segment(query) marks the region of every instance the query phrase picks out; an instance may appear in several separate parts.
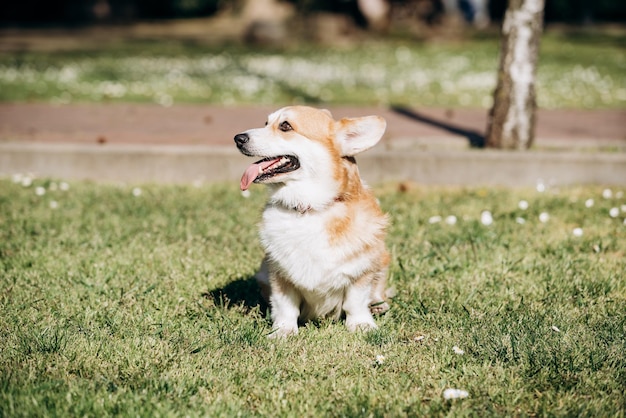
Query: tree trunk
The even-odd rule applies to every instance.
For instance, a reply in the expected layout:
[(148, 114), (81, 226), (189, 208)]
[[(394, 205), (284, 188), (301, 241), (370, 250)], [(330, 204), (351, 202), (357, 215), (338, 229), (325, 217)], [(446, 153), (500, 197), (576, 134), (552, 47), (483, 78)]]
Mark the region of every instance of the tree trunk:
[(536, 101), (534, 85), (540, 38), (542, 30), (544, 0), (510, 0), (504, 20), (502, 31), (502, 43), (497, 85), (494, 95), (494, 102), (489, 117), (486, 140), (486, 147), (510, 149), (528, 149), (532, 144), (534, 137)]
[(369, 28), (378, 31), (383, 31), (387, 29), (389, 22), (390, 4), (385, 0), (357, 0), (357, 4), (360, 11), (366, 19)]

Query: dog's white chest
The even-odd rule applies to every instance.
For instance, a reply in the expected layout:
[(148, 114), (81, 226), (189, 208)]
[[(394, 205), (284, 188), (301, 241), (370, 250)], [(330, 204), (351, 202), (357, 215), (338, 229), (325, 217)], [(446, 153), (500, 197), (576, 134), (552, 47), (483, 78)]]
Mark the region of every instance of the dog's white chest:
[(268, 207), (264, 212), (261, 230), (261, 240), (267, 252), (274, 261), (278, 263), (294, 284), (303, 289), (319, 292), (323, 292), (343, 289), (350, 284), (352, 278), (365, 268), (357, 258), (348, 260), (351, 248), (346, 248), (346, 243), (338, 242), (332, 242), (327, 230), (328, 219), (333, 216), (333, 211), (300, 213), (278, 207)]

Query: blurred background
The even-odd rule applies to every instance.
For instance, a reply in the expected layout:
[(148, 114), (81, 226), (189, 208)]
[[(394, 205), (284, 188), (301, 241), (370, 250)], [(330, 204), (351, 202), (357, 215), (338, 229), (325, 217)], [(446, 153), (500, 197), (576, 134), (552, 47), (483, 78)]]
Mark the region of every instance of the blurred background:
[[(548, 0), (538, 25), (542, 30), (535, 81), (536, 103), (524, 109), (524, 124), (532, 134), (536, 114), (538, 139), (504, 141), (497, 128), (506, 125), (492, 116), (501, 103), (519, 103), (508, 93), (495, 95), (503, 40), (501, 28), (509, 1), (502, 0), (13, 0), (0, 2), (0, 148), (5, 142), (38, 143), (215, 145), (232, 148), (233, 134), (262, 123), (269, 112), (286, 105), (303, 104), (331, 109), (335, 117), (378, 114), (388, 119), (385, 150), (462, 149), (472, 147), (605, 150), (622, 153), (626, 148), (626, 2), (622, 0)], [(107, 164), (101, 172), (94, 169), (97, 164), (77, 159), (48, 168), (39, 165), (19, 166), (8, 156), (0, 172), (37, 172), (64, 178), (73, 166), (86, 169), (73, 177), (110, 178), (124, 172)], [(234, 179), (242, 172), (226, 173), (223, 157), (209, 176), (206, 162), (196, 172), (185, 163), (164, 173), (161, 166), (142, 178), (149, 180), (170, 176)], [(455, 164), (450, 170), (455, 179), (446, 181), (438, 172), (418, 181), (480, 182)], [(584, 180), (595, 178), (592, 170), (575, 166), (558, 174), (568, 183), (579, 172)], [(515, 184), (530, 184), (540, 177), (552, 179), (559, 177), (548, 170), (543, 175), (531, 171), (526, 179), (514, 173)], [(611, 165), (601, 165), (609, 171), (605, 184), (616, 176)], [(32, 161), (52, 161), (46, 153)], [(501, 140), (492, 145), (491, 137)]]
[[(83, 25), (95, 23), (129, 23), (137, 20), (212, 17), (226, 13), (238, 14), (249, 8), (256, 8), (259, 17), (278, 20), (286, 13), (293, 14), (300, 23), (320, 17), (314, 15), (328, 13), (344, 16), (358, 26), (364, 26), (367, 21), (366, 4), (374, 2), (351, 0), (139, 0), (7, 0), (0, 5), (0, 20), (4, 26), (47, 25)], [(413, 26), (422, 24), (438, 25), (451, 15), (460, 14), (467, 21), (481, 27), (501, 19), (506, 8), (506, 0), (384, 0), (390, 10), (388, 27), (400, 24)], [(545, 9), (545, 19), (547, 23), (591, 24), (601, 22), (622, 22), (626, 17), (626, 2), (619, 0), (548, 0)]]
[[(81, 102), (144, 102), (170, 106), (176, 103), (202, 103), (222, 105), (305, 103), (372, 105), (409, 104), (417, 106), (490, 108), (498, 64), (501, 24), (508, 1), (504, 0), (139, 0), (7, 0), (0, 3), (0, 102), (42, 101), (57, 104)], [(540, 108), (623, 108), (626, 103), (626, 2), (622, 0), (547, 0), (545, 8), (545, 23), (537, 79), (538, 101)]]

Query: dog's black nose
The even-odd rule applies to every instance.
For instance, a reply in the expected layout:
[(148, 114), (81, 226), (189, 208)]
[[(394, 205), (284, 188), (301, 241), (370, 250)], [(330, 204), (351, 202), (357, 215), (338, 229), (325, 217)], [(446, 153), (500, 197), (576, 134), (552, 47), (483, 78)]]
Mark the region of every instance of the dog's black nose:
[(247, 143), (249, 141), (249, 137), (248, 134), (244, 133), (240, 133), (240, 134), (235, 135), (234, 140), (238, 147), (240, 147)]

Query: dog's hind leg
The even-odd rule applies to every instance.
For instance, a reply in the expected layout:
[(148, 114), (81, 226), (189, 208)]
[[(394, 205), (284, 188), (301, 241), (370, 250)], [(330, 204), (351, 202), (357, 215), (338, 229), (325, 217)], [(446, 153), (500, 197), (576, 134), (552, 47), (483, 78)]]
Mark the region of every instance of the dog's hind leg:
[(390, 309), (390, 306), (386, 299), (388, 296), (386, 288), (387, 268), (385, 267), (374, 275), (374, 278), (372, 283), (371, 300), (372, 301), (369, 305), (369, 308), (372, 314), (377, 315), (383, 314)]

